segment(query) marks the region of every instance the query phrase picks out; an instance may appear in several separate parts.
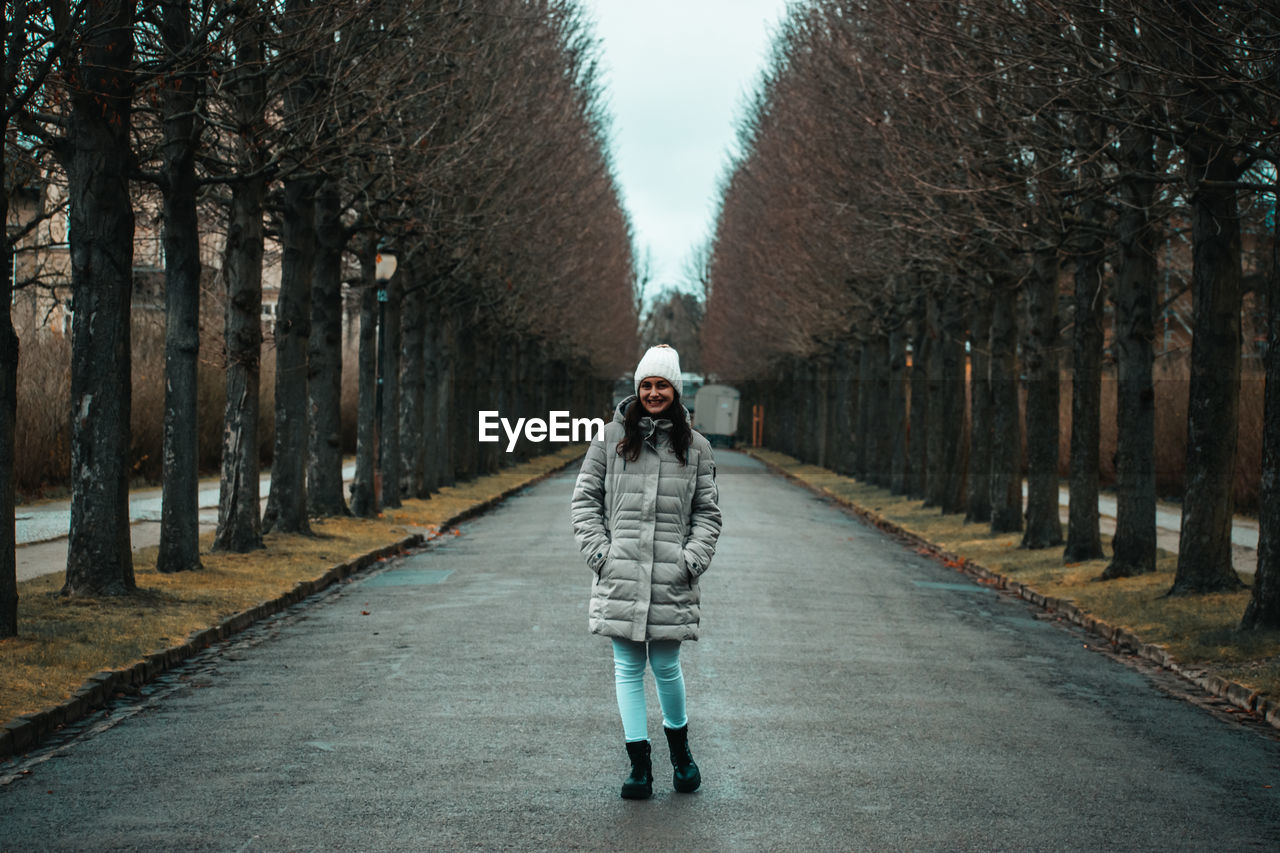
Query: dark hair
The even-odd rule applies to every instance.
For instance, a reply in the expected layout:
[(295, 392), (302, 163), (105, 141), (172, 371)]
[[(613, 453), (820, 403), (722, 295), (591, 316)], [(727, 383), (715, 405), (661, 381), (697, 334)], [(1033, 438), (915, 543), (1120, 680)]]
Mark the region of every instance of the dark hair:
[[(640, 420), (648, 414), (637, 396), (627, 408), (624, 419), (624, 438), (617, 443), (616, 451), (628, 461), (636, 461), (639, 457), (645, 438), (641, 433)], [(692, 431), (687, 418), (685, 409), (680, 403), (680, 396), (677, 391), (671, 404), (659, 417), (665, 417), (671, 421), (670, 440), (672, 449), (679, 459), (682, 466), (687, 464), (687, 451), (692, 439)]]

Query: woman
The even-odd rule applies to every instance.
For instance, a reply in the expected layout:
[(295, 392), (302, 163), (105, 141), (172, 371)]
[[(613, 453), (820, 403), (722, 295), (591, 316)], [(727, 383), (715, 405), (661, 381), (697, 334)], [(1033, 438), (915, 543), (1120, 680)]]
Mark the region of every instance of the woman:
[(679, 660), (680, 642), (699, 639), (699, 578), (711, 561), (721, 526), (713, 456), (709, 442), (690, 428), (687, 409), (680, 403), (682, 383), (677, 351), (663, 344), (648, 350), (634, 372), (636, 394), (620, 403), (602, 438), (591, 443), (578, 476), (571, 507), (576, 539), (594, 575), (589, 610), (589, 630), (612, 639), (616, 694), (632, 769), (620, 792), (625, 799), (645, 799), (652, 795), (652, 772), (644, 689), (645, 660), (653, 667), (677, 792), (693, 792), (702, 779), (688, 746), (684, 682)]

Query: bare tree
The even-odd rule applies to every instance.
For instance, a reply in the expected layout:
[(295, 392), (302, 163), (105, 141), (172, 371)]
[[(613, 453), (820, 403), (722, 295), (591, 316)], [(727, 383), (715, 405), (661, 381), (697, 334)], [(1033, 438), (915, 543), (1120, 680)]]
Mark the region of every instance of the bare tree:
[(267, 31), (266, 15), (257, 2), (245, 3), (235, 19), (233, 58), (221, 75), (226, 103), (225, 134), (237, 179), (230, 184), (223, 269), (227, 297), (225, 326), (226, 392), (218, 522), (213, 549), (242, 553), (263, 547), (261, 525), (259, 471), (259, 398), (262, 333), (262, 276), (264, 253), (264, 221), (270, 154), (266, 151), (268, 86), (264, 44)]
[(316, 194), (324, 179), (312, 158), (321, 130), (329, 64), (335, 32), (326, 0), (286, 0), (281, 27), (282, 37), (288, 53), (281, 63), (289, 81), (283, 88), (282, 125), (291, 140), (278, 208), (282, 251), (281, 278), (274, 337), (276, 353), (274, 435), (270, 491), (263, 519), (264, 532), (309, 533), (306, 482), (308, 439), (308, 349), (311, 332), (311, 304), (316, 245)]
[(148, 22), (159, 33), (150, 85), (159, 92), (161, 132), (160, 171), (155, 177), (163, 197), (162, 213), (165, 266), (165, 392), (162, 461), (162, 510), (158, 570), (165, 573), (200, 569), (198, 534), (197, 377), (199, 349), (199, 315), (201, 266), (197, 198), (196, 158), (201, 128), (198, 118), (207, 71), (204, 56), (207, 45), (194, 28), (208, 26), (209, 21), (193, 20), (191, 4), (174, 0), (159, 3), (158, 20)]
[(65, 593), (73, 595), (120, 595), (135, 589), (129, 526), (128, 499), (130, 412), (130, 325), (134, 217), (127, 179), (132, 167), (130, 133), (135, 74), (133, 66), (133, 4), (120, 0), (74, 6), (63, 1), (49, 6), (62, 42), (59, 70), (66, 87), (65, 135), (55, 146), (68, 174), (74, 315), (72, 357), (72, 493)]
[(1136, 123), (1121, 130), (1116, 157), (1123, 174), (1117, 191), (1121, 209), (1116, 221), (1118, 261), (1112, 294), (1114, 304), (1113, 337), (1117, 366), (1116, 530), (1112, 540), (1113, 557), (1103, 574), (1104, 578), (1126, 577), (1155, 571), (1156, 549), (1156, 504), (1153, 365), (1153, 346), (1156, 306), (1155, 234), (1151, 218), (1155, 183), (1154, 144), (1150, 130)]
[(18, 281), (14, 278), (14, 235), (9, 232), (10, 215), (9, 204), (12, 173), (10, 150), (10, 129), (30, 121), (31, 112), (39, 105), (38, 98), (61, 52), (58, 44), (33, 25), (37, 11), (30, 2), (6, 3), (5, 29), (0, 36), (5, 46), (5, 57), (0, 69), (0, 90), (3, 94), (3, 103), (0, 107), (0, 127), (3, 131), (4, 154), (0, 158), (0, 217), (6, 226), (0, 263), (4, 265), (3, 287), (0, 291), (3, 307), (0, 317), (0, 473), (0, 557), (0, 638), (16, 636), (18, 628), (17, 605), (15, 503), (14, 475), (19, 343), (11, 312)]
[[(1266, 393), (1264, 417), (1264, 445), (1257, 567), (1251, 598), (1242, 619), (1242, 629), (1259, 630), (1280, 628), (1280, 206), (1273, 201), (1272, 212), (1274, 230), (1271, 251), (1271, 266), (1267, 284), (1268, 326), (1268, 343), (1266, 355)], [(1280, 192), (1272, 195), (1273, 200), (1280, 199)]]

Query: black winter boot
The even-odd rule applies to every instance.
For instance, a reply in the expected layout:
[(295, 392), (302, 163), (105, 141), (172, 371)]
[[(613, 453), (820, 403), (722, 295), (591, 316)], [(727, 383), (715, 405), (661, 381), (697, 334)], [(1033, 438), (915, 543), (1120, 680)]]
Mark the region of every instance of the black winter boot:
[(700, 772), (688, 747), (688, 724), (678, 729), (663, 728), (669, 744), (671, 762), (674, 768), (673, 783), (675, 790), (682, 793), (689, 793), (697, 790), (701, 782)]
[(626, 743), (626, 749), (632, 765), (630, 774), (623, 784), (621, 790), (621, 797), (628, 799), (646, 799), (652, 797), (652, 781), (651, 746), (648, 740)]

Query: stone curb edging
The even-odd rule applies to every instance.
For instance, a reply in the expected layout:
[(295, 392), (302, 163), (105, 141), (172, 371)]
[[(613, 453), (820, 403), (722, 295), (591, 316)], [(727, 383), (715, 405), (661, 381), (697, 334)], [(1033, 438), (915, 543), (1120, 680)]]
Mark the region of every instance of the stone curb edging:
[(775, 463), (760, 457), (747, 448), (745, 452), (785, 478), (841, 504), (875, 527), (907, 541), (943, 561), (946, 566), (959, 570), (996, 589), (1004, 590), (1051, 613), (1066, 619), (1108, 642), (1114, 650), (1133, 654), (1171, 672), (1208, 693), (1280, 730), (1280, 698), (1268, 696), (1238, 683), (1180, 663), (1162, 646), (1144, 642), (1133, 632), (1095, 617), (1070, 601), (1042, 594), (1030, 586), (946, 550), (891, 520), (823, 487), (808, 482)]
[(364, 571), (374, 564), (442, 536), (444, 532), (462, 522), (488, 511), (518, 491), (542, 481), (580, 460), (582, 456), (575, 456), (554, 468), (513, 486), (493, 497), (472, 505), (439, 524), (436, 533), (429, 536), (416, 533), (331, 567), (317, 578), (297, 582), (292, 589), (280, 596), (234, 614), (214, 626), (194, 632), (183, 643), (149, 654), (133, 665), (119, 669), (101, 671), (93, 675), (66, 701), (41, 711), (19, 716), (0, 725), (0, 762), (26, 753), (64, 725), (74, 722), (103, 707), (118, 693), (136, 693), (145, 684), (211, 646), (243, 631), (258, 622), (279, 613), (340, 581)]

